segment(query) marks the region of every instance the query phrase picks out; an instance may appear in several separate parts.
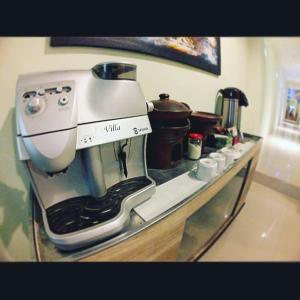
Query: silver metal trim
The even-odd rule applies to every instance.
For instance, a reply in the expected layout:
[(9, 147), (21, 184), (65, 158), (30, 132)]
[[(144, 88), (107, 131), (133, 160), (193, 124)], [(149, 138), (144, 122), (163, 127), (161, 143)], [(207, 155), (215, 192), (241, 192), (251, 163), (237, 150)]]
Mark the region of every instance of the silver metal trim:
[(82, 156), (84, 163), (88, 180), (88, 184), (92, 195), (94, 196), (92, 197), (100, 197), (104, 196), (107, 192), (107, 191), (104, 174), (103, 169), (102, 156), (100, 146), (93, 146), (82, 150)]
[(22, 161), (26, 160), (30, 160), (31, 159), (25, 146), (23, 138), (21, 136), (17, 136), (16, 140), (17, 142), (17, 152), (20, 160)]

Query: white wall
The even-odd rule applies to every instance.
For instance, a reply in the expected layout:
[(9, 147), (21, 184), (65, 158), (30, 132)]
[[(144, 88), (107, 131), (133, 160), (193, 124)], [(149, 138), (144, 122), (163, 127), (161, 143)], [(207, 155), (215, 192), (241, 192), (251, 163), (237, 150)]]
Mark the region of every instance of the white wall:
[(78, 69), (88, 69), (101, 62), (125, 60), (138, 65), (138, 79), (147, 100), (157, 99), (159, 93), (165, 92), (170, 94), (171, 98), (186, 102), (195, 110), (214, 112), (215, 96), (218, 89), (230, 86), (236, 86), (243, 90), (249, 98), (250, 106), (242, 111), (242, 130), (255, 134), (260, 134), (260, 126), (262, 113), (263, 93), (263, 67), (262, 39), (258, 38), (221, 38), (221, 76), (217, 76), (186, 65), (146, 55), (125, 51), (89, 48), (50, 48), (48, 38), (0, 38), (0, 161), (1, 165), (0, 172), (0, 252), (6, 250), (12, 258), (19, 260), (33, 258), (29, 231), (26, 221), (28, 216), (30, 216), (28, 194), (29, 183), (22, 166), (16, 158), (14, 110), (15, 100), (15, 86), (19, 74), (40, 71)]
[[(215, 95), (219, 87), (236, 86), (245, 91), (250, 100), (249, 112), (258, 107), (250, 103), (259, 103), (262, 88), (261, 75), (263, 59), (261, 46), (262, 38), (221, 38), (221, 45), (222, 75), (217, 76), (186, 65), (146, 55), (131, 52), (105, 49), (85, 48), (52, 48), (48, 46), (49, 39), (43, 38), (0, 38), (0, 44), (1, 65), (0, 70), (1, 84), (6, 86), (0, 95), (7, 99), (4, 109), (0, 114), (0, 122), (4, 119), (8, 108), (14, 105), (15, 84), (19, 74), (30, 72), (69, 69), (85, 69), (90, 68), (99, 62), (115, 60), (123, 60), (135, 63), (138, 67), (138, 79), (147, 100), (157, 99), (160, 92), (168, 92), (172, 97), (189, 103), (194, 110), (214, 111)], [(252, 126), (243, 122), (242, 126), (251, 131)]]
[(242, 122), (241, 129), (247, 132), (258, 135), (262, 135), (262, 128), (263, 110), (262, 110), (265, 99), (264, 98), (265, 74), (265, 58), (263, 54), (264, 49), (263, 38), (248, 38), (248, 64), (244, 65), (245, 70), (246, 74), (246, 86), (244, 91), (249, 101), (249, 106), (245, 108), (244, 106), (242, 109)]
[(262, 106), (262, 110), (263, 116), (261, 124), (261, 134), (264, 136), (272, 132), (277, 125), (277, 116), (279, 112), (279, 99), (281, 94), (281, 90), (280, 92), (282, 77), (280, 71), (279, 62), (275, 48), (267, 37), (264, 41), (265, 65), (264, 71), (265, 73), (265, 81), (264, 96)]

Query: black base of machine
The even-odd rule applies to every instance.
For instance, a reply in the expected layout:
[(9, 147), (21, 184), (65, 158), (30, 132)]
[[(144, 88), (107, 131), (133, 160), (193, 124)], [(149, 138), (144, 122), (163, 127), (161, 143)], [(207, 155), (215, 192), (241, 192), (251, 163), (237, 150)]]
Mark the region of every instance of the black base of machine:
[(100, 198), (95, 198), (91, 196), (84, 196), (68, 199), (54, 205), (46, 209), (46, 213), (49, 226), (52, 232), (58, 234), (66, 234), (87, 228), (99, 224), (115, 217), (120, 211), (122, 201), (131, 194), (153, 183), (147, 177), (142, 176), (129, 179), (118, 183), (108, 189), (106, 195)]

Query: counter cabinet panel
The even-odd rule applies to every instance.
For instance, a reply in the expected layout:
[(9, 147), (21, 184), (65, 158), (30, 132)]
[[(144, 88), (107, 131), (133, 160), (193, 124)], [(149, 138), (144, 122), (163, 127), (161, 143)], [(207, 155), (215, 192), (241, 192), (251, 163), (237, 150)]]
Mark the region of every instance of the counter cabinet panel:
[(132, 237), (119, 244), (108, 248), (93, 255), (87, 257), (81, 260), (86, 262), (90, 261), (176, 261), (177, 251), (180, 244), (185, 225), (183, 217), (175, 214), (149, 227)]
[(251, 165), (251, 159), (221, 190), (204, 205), (191, 215), (187, 220), (181, 245), (178, 252), (177, 260), (182, 261), (192, 261), (198, 259), (203, 253), (217, 238), (219, 233), (225, 226), (228, 223), (234, 218), (235, 207), (239, 201), (248, 173), (249, 166)]

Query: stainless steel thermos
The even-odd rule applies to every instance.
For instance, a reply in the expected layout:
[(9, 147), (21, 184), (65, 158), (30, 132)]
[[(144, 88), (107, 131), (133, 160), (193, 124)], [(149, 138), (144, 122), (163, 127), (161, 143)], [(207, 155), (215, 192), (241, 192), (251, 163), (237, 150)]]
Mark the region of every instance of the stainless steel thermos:
[(223, 116), (222, 123), (222, 127), (226, 128), (230, 128), (235, 126), (240, 131), (241, 113), (241, 106), (248, 106), (248, 100), (244, 93), (240, 90), (236, 88), (226, 88), (224, 89), (220, 89), (217, 94), (217, 100), (216, 102), (215, 113)]

